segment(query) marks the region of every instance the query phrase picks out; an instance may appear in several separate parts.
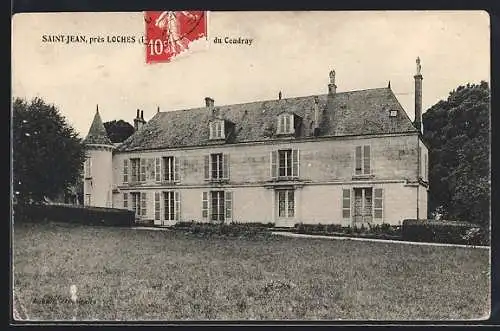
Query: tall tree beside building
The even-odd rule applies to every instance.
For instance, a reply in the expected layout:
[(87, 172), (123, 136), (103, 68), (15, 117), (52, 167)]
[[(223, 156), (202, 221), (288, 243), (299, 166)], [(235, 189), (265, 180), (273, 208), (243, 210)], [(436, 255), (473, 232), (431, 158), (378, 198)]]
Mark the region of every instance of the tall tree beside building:
[(468, 84), (451, 91), (447, 100), (441, 100), (423, 114), (424, 132), (424, 138), (429, 146), (429, 176), (430, 186), (429, 207), (431, 212), (439, 212), (446, 218), (472, 222), (487, 226), (490, 219), (490, 120), (490, 90), (488, 84), (483, 81), (479, 84)]
[(105, 122), (104, 125), (108, 136), (112, 143), (121, 143), (133, 134), (135, 130), (133, 126), (127, 122), (123, 120), (112, 120), (114, 121)]
[(38, 98), (29, 101), (16, 97), (13, 102), (13, 140), (12, 144), (13, 152), (13, 188), (17, 199), (20, 203), (31, 201), (37, 202), (42, 201), (45, 197), (54, 198), (69, 186), (75, 184), (80, 176), (85, 158), (84, 146), (76, 131), (67, 123), (64, 117), (54, 105), (50, 105)]

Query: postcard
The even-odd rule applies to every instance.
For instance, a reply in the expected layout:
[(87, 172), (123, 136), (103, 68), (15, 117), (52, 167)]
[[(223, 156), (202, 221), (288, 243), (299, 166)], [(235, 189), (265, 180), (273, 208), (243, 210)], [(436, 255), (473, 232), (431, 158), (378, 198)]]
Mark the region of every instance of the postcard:
[(491, 314), (490, 235), (490, 28), (486, 11), (276, 11), (234, 12), (191, 10), (170, 11), (161, 9), (141, 12), (79, 12), (17, 13), (12, 18), (12, 277), (11, 323), (50, 321), (59, 323), (156, 321), (168, 324), (183, 321), (333, 321), (338, 322), (487, 320)]

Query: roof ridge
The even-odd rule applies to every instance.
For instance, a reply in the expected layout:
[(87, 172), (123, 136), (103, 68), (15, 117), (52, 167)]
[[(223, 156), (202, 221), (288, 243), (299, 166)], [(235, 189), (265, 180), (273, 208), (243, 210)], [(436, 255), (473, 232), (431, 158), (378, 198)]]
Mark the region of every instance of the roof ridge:
[[(236, 106), (247, 105), (257, 103), (262, 103), (276, 101), (280, 101), (293, 100), (307, 98), (323, 96), (328, 96), (328, 93), (323, 93), (321, 94), (315, 94), (302, 96), (298, 96), (286, 98), (278, 99), (271, 99), (255, 101), (235, 103), (229, 104), (223, 104), (215, 107), (215, 108), (220, 107)], [(352, 93), (368, 91), (389, 89), (391, 88), (385, 87), (379, 87), (375, 88), (370, 88), (355, 90), (344, 91), (340, 92), (336, 92), (335, 95)], [(205, 109), (205, 107), (194, 107), (190, 108), (182, 108), (164, 111), (160, 111), (159, 114), (165, 113), (182, 112), (194, 110)]]

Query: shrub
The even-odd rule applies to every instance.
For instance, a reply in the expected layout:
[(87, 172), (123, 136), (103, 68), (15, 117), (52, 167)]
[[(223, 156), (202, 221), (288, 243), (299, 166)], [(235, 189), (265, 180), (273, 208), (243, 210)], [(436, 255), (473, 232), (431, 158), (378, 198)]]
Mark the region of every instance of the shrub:
[(45, 220), (57, 222), (73, 223), (93, 225), (122, 226), (133, 226), (135, 222), (135, 212), (123, 209), (83, 206), (61, 205), (27, 204), (29, 205), (16, 205), (14, 212), (14, 221), (30, 221), (35, 222)]
[(403, 240), (426, 242), (434, 242), (458, 244), (472, 244), (477, 245), (485, 243), (484, 236), (480, 235), (481, 230), (478, 226), (471, 223), (447, 221), (426, 220), (407, 219), (403, 221), (402, 229), (402, 234)]

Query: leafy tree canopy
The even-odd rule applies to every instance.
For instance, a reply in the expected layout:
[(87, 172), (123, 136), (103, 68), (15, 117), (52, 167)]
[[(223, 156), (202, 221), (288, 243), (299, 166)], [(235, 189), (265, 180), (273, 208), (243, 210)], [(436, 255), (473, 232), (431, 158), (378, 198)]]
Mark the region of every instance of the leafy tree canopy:
[(45, 197), (54, 198), (69, 186), (77, 183), (82, 171), (85, 154), (84, 146), (76, 131), (69, 125), (56, 107), (48, 104), (38, 97), (29, 102), (20, 98), (15, 98), (13, 102), (13, 140), (12, 144), (13, 152), (13, 187), (18, 201), (22, 203), (30, 201), (41, 202)]
[(490, 134), (490, 90), (488, 84), (483, 81), (479, 84), (468, 84), (451, 91), (447, 100), (442, 100), (423, 113), (424, 139), (429, 147), (429, 179), (430, 185), (429, 208), (431, 212), (440, 212), (444, 218), (453, 219), (488, 225), (490, 218)]
[(133, 134), (135, 130), (133, 126), (127, 122), (123, 120), (112, 120), (114, 121), (104, 122), (104, 126), (107, 132), (107, 134), (112, 143), (121, 143)]

